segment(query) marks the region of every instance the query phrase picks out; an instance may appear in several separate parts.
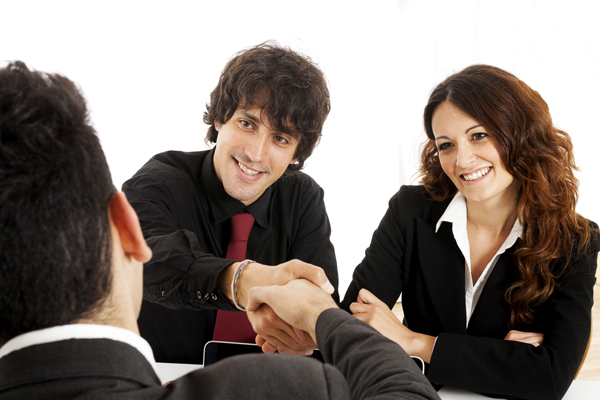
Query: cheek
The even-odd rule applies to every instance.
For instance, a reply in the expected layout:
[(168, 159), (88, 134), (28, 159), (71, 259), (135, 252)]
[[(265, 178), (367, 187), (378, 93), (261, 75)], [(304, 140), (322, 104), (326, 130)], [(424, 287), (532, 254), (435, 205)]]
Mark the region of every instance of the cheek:
[(443, 170), (447, 175), (451, 176), (452, 168), (453, 163), (451, 159), (452, 158), (447, 155), (440, 155), (439, 158), (440, 164)]
[(294, 161), (293, 157), (296, 152), (291, 149), (282, 149), (277, 151), (273, 154), (271, 159), (273, 162), (273, 166), (278, 169), (283, 169), (285, 170), (288, 166), (290, 164)]

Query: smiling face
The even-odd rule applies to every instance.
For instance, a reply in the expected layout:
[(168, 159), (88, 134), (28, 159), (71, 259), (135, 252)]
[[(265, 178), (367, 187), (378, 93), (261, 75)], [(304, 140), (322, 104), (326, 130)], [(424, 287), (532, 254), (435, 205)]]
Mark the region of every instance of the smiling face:
[(480, 203), (501, 204), (507, 200), (515, 203), (518, 196), (519, 184), (505, 168), (495, 145), (484, 128), (478, 122), (449, 102), (444, 100), (434, 111), (432, 119), (432, 127), (442, 169), (468, 201), (472, 203)]
[(218, 179), (222, 182), (227, 194), (249, 206), (260, 197), (265, 191), (270, 186), (281, 177), (289, 165), (295, 162), (294, 155), (299, 142), (290, 135), (274, 131), (264, 124), (260, 107), (250, 109), (237, 109), (233, 116), (224, 124), (215, 123), (215, 127), (218, 132), (213, 162)]

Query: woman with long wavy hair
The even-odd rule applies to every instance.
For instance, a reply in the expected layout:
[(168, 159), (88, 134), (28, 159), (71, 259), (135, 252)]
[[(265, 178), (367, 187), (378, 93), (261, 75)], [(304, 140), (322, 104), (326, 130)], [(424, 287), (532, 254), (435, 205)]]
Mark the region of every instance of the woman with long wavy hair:
[[(591, 311), (600, 238), (596, 224), (575, 213), (578, 191), (572, 145), (568, 134), (554, 127), (547, 105), (540, 95), (512, 74), (493, 66), (473, 65), (449, 77), (433, 90), (423, 114), (427, 139), (421, 154), (421, 186), (404, 186), (390, 201), (389, 208), (374, 235), (364, 259), (356, 269), (342, 306), (399, 344), (411, 355), (420, 357), (428, 364), (427, 375), (432, 383), (453, 386), (496, 396), (536, 399), (561, 399), (576, 375), (587, 345), (591, 327)], [(405, 318), (402, 324), (390, 310), (401, 293)]]

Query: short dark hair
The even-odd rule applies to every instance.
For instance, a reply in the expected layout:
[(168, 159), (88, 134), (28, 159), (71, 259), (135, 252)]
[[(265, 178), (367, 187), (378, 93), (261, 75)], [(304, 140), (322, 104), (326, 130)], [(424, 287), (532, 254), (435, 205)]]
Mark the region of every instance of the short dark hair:
[(2, 339), (6, 340), (25, 332), (74, 322), (82, 318), (91, 316), (96, 308), (107, 298), (111, 283), (111, 232), (108, 211), (109, 202), (115, 191), (107, 163), (94, 129), (90, 124), (85, 100), (73, 82), (61, 75), (30, 71), (24, 63), (16, 61), (0, 69), (0, 321)]
[(218, 84), (211, 94), (210, 101), (206, 106), (207, 110), (204, 114), (204, 122), (210, 126), (205, 139), (206, 143), (216, 143), (218, 133), (214, 123), (225, 124), (233, 115), (238, 108), (249, 108), (256, 105), (267, 114), (271, 129), (291, 135), (299, 141), (294, 157), (298, 159), (297, 163), (290, 165), (287, 170), (299, 170), (303, 168), (305, 160), (311, 155), (320, 138), (323, 125), (330, 111), (330, 100), (328, 87), (323, 73), (311, 59), (290, 49), (279, 46), (276, 42), (269, 41), (238, 53), (228, 62), (221, 74)]

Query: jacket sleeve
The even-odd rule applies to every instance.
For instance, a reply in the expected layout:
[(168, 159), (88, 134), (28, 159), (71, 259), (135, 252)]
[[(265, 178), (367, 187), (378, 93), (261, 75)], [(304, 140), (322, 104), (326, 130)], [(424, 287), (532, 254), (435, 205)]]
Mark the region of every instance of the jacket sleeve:
[(414, 362), (400, 346), (380, 334), (374, 329), (365, 323), (338, 309), (331, 309), (323, 312), (318, 318), (316, 328), (317, 342), (326, 362), (331, 363), (340, 370), (348, 382), (352, 399), (440, 399), (437, 393)]
[[(188, 183), (184, 184), (176, 181), (184, 178), (178, 177), (176, 169), (170, 177), (146, 173), (141, 171), (123, 185), (123, 190), (138, 215), (144, 236), (153, 253), (152, 259), (144, 265), (144, 299), (174, 309), (212, 309), (216, 308), (230, 310), (234, 309), (216, 287), (219, 272), (235, 261), (216, 257), (212, 254), (202, 249), (195, 233), (180, 227), (178, 209), (187, 205), (178, 204), (172, 191), (173, 186), (183, 190), (192, 186)], [(191, 198), (195, 198), (195, 193), (182, 194)], [(182, 193), (177, 193), (177, 198), (181, 197)]]
[(324, 201), (324, 192), (322, 188), (318, 187), (315, 182), (315, 190), (308, 191), (299, 202), (297, 208), (299, 213), (298, 226), (289, 251), (288, 259), (298, 259), (322, 268), (326, 274), (330, 282), (334, 286), (335, 290), (332, 296), (336, 303), (339, 303), (337, 262), (333, 245), (330, 240), (331, 228)]
[(446, 333), (440, 334), (435, 345), (428, 371), (428, 377), (432, 382), (459, 387), (476, 392), (491, 394), (496, 396), (532, 399), (559, 399), (563, 397), (573, 380), (583, 357), (591, 329), (591, 310), (593, 303), (593, 290), (597, 265), (598, 241), (597, 236), (590, 246), (586, 256), (573, 262), (569, 273), (560, 279), (554, 293), (538, 311), (533, 325), (529, 330), (545, 334), (543, 344), (538, 347), (523, 343), (493, 338), (471, 336), (462, 334)]
[(365, 257), (359, 265), (354, 269), (352, 281), (347, 290), (344, 299), (341, 304), (341, 308), (349, 311), (350, 304), (356, 301), (359, 291), (364, 288), (374, 293), (391, 308), (399, 298), (402, 286), (402, 265), (406, 243), (405, 220), (404, 222), (406, 205), (405, 198), (408, 192), (407, 186), (403, 186), (389, 201), (389, 206), (378, 227), (373, 234), (371, 242), (365, 253)]

